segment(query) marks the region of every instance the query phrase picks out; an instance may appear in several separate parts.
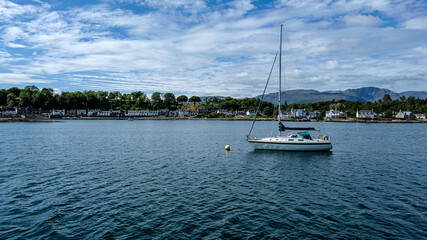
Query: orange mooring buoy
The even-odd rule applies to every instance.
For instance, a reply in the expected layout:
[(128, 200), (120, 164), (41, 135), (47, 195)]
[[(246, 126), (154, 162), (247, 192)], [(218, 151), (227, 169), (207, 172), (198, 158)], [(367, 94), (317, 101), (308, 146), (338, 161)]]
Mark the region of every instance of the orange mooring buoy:
[(230, 147), (231, 146), (227, 145), (225, 146), (225, 150), (230, 151)]

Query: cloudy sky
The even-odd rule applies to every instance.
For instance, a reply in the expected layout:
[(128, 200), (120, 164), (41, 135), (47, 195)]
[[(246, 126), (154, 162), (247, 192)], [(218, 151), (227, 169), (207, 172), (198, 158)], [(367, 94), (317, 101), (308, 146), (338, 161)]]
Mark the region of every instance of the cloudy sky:
[(427, 90), (427, 5), (425, 1), (411, 0), (281, 0), (274, 1), (248, 0), (78, 0), (0, 0), (0, 88), (21, 87), (28, 85), (53, 88), (57, 91), (114, 90), (125, 92), (140, 90), (150, 94), (154, 91), (171, 92), (177, 94), (218, 95), (239, 97), (254, 96), (261, 93), (278, 47), (279, 23), (284, 23), (284, 47), (285, 89), (341, 90), (369, 86), (388, 88), (398, 92), (412, 90)]

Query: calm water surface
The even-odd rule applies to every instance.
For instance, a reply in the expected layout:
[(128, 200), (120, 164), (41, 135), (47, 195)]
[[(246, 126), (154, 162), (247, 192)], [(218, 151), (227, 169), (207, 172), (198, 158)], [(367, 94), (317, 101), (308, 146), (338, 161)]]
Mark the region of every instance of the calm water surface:
[[(215, 238), (230, 239), (288, 238), (401, 239), (427, 239), (427, 124), (311, 123), (333, 138), (332, 153), (297, 153), (254, 151), (245, 140), (251, 122), (237, 122), (201, 120), (163, 121), (148, 120), (138, 121), (82, 121), (49, 123), (0, 123), (0, 239), (112, 239)], [(255, 133), (273, 130), (271, 122), (259, 122)], [(231, 152), (224, 152), (224, 145), (231, 145)], [(308, 126), (304, 123), (287, 123), (293, 126)]]

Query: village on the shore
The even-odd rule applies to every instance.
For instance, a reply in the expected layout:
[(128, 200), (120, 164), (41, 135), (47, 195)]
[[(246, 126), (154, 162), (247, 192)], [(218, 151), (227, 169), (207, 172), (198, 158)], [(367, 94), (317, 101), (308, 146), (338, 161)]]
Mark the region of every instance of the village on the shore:
[[(16, 88), (0, 89), (0, 121), (27, 120), (37, 120), (64, 118), (73, 119), (185, 119), (214, 119), (237, 120), (250, 120), (255, 116), (257, 108), (259, 118), (266, 120), (273, 120), (277, 114), (278, 107), (272, 103), (263, 101), (257, 98), (251, 98), (235, 99), (231, 97), (222, 98), (218, 97), (209, 97), (201, 98), (197, 96), (188, 97), (184, 95), (176, 96), (172, 93), (153, 93), (150, 98), (144, 93), (140, 91), (124, 94), (117, 92), (96, 91), (73, 92), (64, 92), (57, 94), (50, 88), (39, 89), (35, 86), (28, 86), (23, 89)], [(388, 122), (426, 122), (425, 115), (427, 111), (427, 99), (417, 99), (410, 97), (393, 100), (387, 93), (383, 98), (375, 102), (353, 102), (345, 100), (338, 100), (299, 104), (282, 104), (282, 119), (290, 121), (355, 121)]]
[[(158, 110), (130, 110), (126, 111), (118, 110), (82, 109), (69, 110), (65, 109), (55, 109), (49, 110), (26, 108), (15, 108), (11, 109), (0, 109), (0, 118), (42, 119), (43, 118), (47, 119), (70, 118), (74, 119), (78, 118), (83, 119), (132, 119), (159, 118), (157, 119), (172, 118), (182, 119), (189, 118), (207, 118), (212, 113), (205, 109), (201, 108), (196, 110), (183, 109), (175, 110), (162, 109)], [(310, 112), (305, 109), (292, 109), (288, 112), (282, 112), (282, 119), (286, 121), (308, 121), (312, 120), (317, 121), (323, 120), (330, 121), (354, 121), (385, 120), (389, 121), (398, 120), (414, 121), (412, 120), (425, 121), (425, 114), (415, 114), (410, 111), (405, 111), (393, 112), (392, 119), (382, 117), (385, 113), (377, 113), (372, 110), (360, 110), (356, 112), (356, 118), (351, 118), (347, 117), (345, 112), (334, 110), (330, 110), (326, 112), (325, 117), (322, 117), (319, 111)], [(232, 111), (225, 109), (217, 109), (214, 113), (219, 114), (213, 119), (242, 120), (252, 119), (255, 115), (257, 111), (243, 110)], [(263, 112), (257, 113), (266, 120), (272, 117), (263, 115)]]

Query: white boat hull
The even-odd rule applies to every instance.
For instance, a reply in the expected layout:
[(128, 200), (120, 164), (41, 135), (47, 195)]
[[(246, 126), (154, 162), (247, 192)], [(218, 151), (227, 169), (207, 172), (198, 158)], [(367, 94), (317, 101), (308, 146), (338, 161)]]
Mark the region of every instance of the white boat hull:
[(248, 140), (249, 143), (257, 150), (267, 150), (290, 151), (329, 151), (333, 148), (331, 142), (327, 141), (318, 141), (299, 143), (295, 142), (291, 143), (282, 141), (273, 141), (253, 140)]

